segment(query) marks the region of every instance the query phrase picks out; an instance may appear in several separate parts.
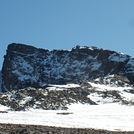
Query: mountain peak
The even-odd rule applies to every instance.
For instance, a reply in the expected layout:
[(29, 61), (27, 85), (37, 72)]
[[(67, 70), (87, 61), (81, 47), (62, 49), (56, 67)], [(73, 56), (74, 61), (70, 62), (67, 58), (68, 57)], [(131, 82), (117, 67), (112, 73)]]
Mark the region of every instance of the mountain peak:
[(105, 76), (111, 74), (116, 74), (120, 75), (125, 76), (132, 82), (133, 82), (134, 74), (134, 62), (133, 58), (130, 58), (130, 56), (115, 52), (115, 51), (106, 50), (100, 49), (96, 47), (80, 46), (78, 45), (70, 50), (71, 51), (61, 50), (54, 50), (50, 51), (45, 49), (40, 49), (29, 45), (12, 43), (8, 46), (7, 50), (7, 54), (5, 56), (2, 71), (2, 85), (3, 89), (7, 90), (23, 88), (30, 87), (41, 87), (42, 85), (49, 84), (63, 84), (71, 82), (77, 83), (80, 79), (90, 80), (101, 76)]

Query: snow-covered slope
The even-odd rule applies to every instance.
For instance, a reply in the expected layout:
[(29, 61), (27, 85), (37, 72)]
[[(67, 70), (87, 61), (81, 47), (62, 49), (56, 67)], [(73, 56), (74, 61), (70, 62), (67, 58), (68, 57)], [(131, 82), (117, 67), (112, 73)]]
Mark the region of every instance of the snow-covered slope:
[[(31, 125), (32, 124), (36, 125), (53, 126), (59, 127), (78, 128), (88, 128), (103, 129), (115, 131), (134, 131), (134, 107), (127, 106), (123, 106), (116, 104), (93, 105), (87, 105), (81, 104), (77, 103), (79, 104), (74, 104), (70, 105), (68, 110), (67, 111), (61, 110), (39, 110), (31, 109), (27, 111), (22, 111), (18, 112), (10, 111), (8, 113), (4, 112), (0, 114), (0, 123), (22, 124), (27, 124)], [(3, 110), (8, 109), (2, 107)], [(1, 111), (1, 107), (0, 105), (0, 109)]]
[(85, 47), (75, 46), (77, 47), (70, 49), (72, 50), (55, 50), (51, 51), (43, 49), (39, 49), (32, 46), (30, 46), (19, 44), (14, 44), (16, 43), (8, 45), (7, 53), (5, 56), (4, 62), (2, 70), (3, 78), (3, 84), (2, 86), (4, 90), (19, 89), (29, 87), (41, 87), (46, 84), (65, 84), (69, 82), (77, 83), (80, 79), (83, 79), (90, 80), (101, 76), (105, 76), (109, 74), (117, 74), (125, 76), (132, 82), (133, 82), (134, 74), (134, 64), (133, 60), (130, 56), (113, 51), (100, 49), (95, 47)]
[(15, 90), (3, 93), (0, 94), (0, 104), (10, 107), (11, 110), (25, 110), (30, 108), (50, 110), (67, 109), (70, 104), (79, 103), (93, 105), (106, 104), (110, 103), (114, 103), (126, 105), (134, 105), (134, 87), (128, 83), (126, 82), (127, 78), (115, 75), (111, 75), (104, 77), (100, 77), (96, 79), (89, 81), (80, 81), (79, 84), (55, 85), (48, 85), (43, 88), (27, 88), (19, 90)]
[(0, 93), (0, 123), (25, 124), (32, 124), (50, 126), (62, 127), (81, 128), (88, 128), (103, 129), (117, 131), (134, 131), (134, 87), (128, 83), (128, 78), (116, 75), (109, 75), (105, 77), (100, 77), (96, 79), (88, 81), (84, 80), (79, 81), (79, 84), (75, 84), (71, 83), (66, 85), (47, 85), (43, 88), (29, 88), (18, 90), (9, 91), (5, 93)]
[[(93, 87), (92, 92), (89, 96), (88, 94), (88, 96), (90, 99), (98, 104), (117, 103), (122, 104), (126, 104), (133, 105), (134, 103), (134, 87), (125, 82), (126, 80), (127, 82), (127, 78), (119, 77), (121, 76), (111, 75), (111, 76), (103, 77), (95, 79), (93, 82), (87, 82)], [(122, 80), (123, 78), (123, 82)]]

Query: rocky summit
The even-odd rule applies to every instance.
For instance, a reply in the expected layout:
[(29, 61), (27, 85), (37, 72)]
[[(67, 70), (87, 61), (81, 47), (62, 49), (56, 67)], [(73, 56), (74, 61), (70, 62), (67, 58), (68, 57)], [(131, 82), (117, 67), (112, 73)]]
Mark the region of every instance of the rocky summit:
[(81, 80), (91, 80), (113, 74), (124, 76), (128, 79), (128, 82), (133, 83), (134, 81), (134, 59), (127, 55), (113, 51), (100, 49), (95, 47), (90, 47), (84, 46), (86, 47), (77, 46), (69, 50), (52, 50), (52, 51), (44, 49), (36, 48), (32, 46), (21, 44), (11, 43), (13, 44), (8, 45), (7, 52), (4, 57), (4, 61), (2, 69), (2, 90), (5, 91), (15, 89), (20, 89), (30, 87), (38, 88), (43, 87), (49, 84), (58, 84), (77, 83)]

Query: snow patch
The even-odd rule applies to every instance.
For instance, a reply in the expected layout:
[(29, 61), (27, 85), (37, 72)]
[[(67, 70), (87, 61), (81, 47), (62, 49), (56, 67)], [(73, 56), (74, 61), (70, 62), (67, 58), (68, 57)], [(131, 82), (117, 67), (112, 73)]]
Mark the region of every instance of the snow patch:
[(73, 84), (59, 85), (53, 85), (49, 84), (48, 86), (50, 87), (47, 87), (47, 89), (52, 90), (67, 90), (69, 88), (79, 88), (81, 86), (77, 84)]
[(122, 91), (126, 89), (134, 89), (131, 87), (126, 87), (128, 86), (124, 87), (112, 86), (108, 85), (100, 84), (97, 84), (92, 82), (88, 82), (91, 86), (96, 88), (97, 91), (109, 91), (113, 90), (114, 92), (114, 90), (118, 91)]
[(113, 101), (114, 101), (112, 97), (105, 97), (105, 98), (101, 96), (102, 95), (97, 93), (93, 93), (89, 95), (86, 97), (90, 98), (90, 99), (98, 104), (104, 104), (113, 103)]
[(60, 85), (53, 85), (49, 84), (49, 86), (62, 88), (77, 88), (81, 86), (77, 84), (72, 84)]
[(112, 53), (114, 54), (110, 55), (108, 59), (111, 61), (122, 62), (124, 62), (127, 58), (127, 56), (125, 55), (119, 54), (118, 56), (116, 53)]
[(19, 104), (21, 105), (26, 104), (26, 102), (30, 101), (32, 98), (31, 96), (28, 96), (24, 98)]
[(5, 111), (9, 110), (9, 107), (5, 106), (0, 104), (0, 111)]

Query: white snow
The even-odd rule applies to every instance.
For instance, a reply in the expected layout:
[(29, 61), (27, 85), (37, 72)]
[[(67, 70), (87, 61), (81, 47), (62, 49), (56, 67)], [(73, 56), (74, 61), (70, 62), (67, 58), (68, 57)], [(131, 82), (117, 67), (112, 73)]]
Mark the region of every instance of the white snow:
[(120, 62), (124, 62), (127, 58), (127, 56), (122, 54), (118, 55), (115, 53), (114, 52), (111, 56), (110, 55), (108, 59), (112, 61)]
[[(112, 91), (116, 91), (118, 95), (120, 95), (122, 99), (123, 100), (124, 100), (134, 103), (134, 94), (130, 92), (129, 91), (129, 90), (133, 90), (133, 87), (127, 86), (122, 87), (118, 87), (115, 85), (110, 86), (112, 85), (110, 85), (98, 84), (90, 82), (88, 82), (93, 88), (94, 86), (94, 91), (97, 91), (93, 93), (91, 93), (86, 97), (90, 98), (90, 99), (98, 104), (107, 104), (115, 102), (117, 103), (121, 103), (121, 100), (111, 95), (106, 97), (102, 96), (105, 94), (102, 92)], [(91, 89), (92, 91), (92, 88)], [(100, 92), (97, 92), (98, 91)]]
[(78, 49), (76, 48), (81, 49), (91, 49), (89, 50), (99, 49), (99, 48), (91, 46), (92, 47), (85, 46), (81, 46), (78, 45), (72, 49)]
[(92, 93), (86, 97), (90, 98), (92, 101), (93, 101), (97, 103), (98, 104), (104, 104), (113, 103), (114, 99), (111, 97), (101, 97), (103, 96), (97, 93)]
[(0, 104), (0, 111), (7, 111), (9, 108)]
[(87, 49), (94, 50), (93, 47), (81, 46), (80, 45), (79, 49)]
[(114, 90), (118, 91), (122, 91), (126, 89), (132, 89), (132, 87), (126, 87), (128, 86), (124, 87), (110, 86), (111, 85), (98, 84), (90, 82), (88, 82), (91, 86), (96, 88), (96, 90), (101, 91)]
[(56, 90), (54, 91), (59, 91), (66, 90), (66, 88), (53, 87), (48, 87), (46, 88), (50, 91)]
[[(51, 126), (62, 127), (81, 128), (89, 128), (102, 129), (118, 131), (133, 131), (134, 129), (134, 107), (132, 106), (124, 106), (116, 104), (112, 104), (94, 105), (93, 105), (73, 104), (69, 106), (69, 110), (65, 111), (61, 110), (34, 110), (32, 109), (28, 111), (24, 111), (18, 112), (10, 111), (7, 113), (0, 113), (0, 123), (4, 123), (23, 124), (29, 124), (40, 125)], [(65, 112), (72, 113), (67, 115), (57, 114), (58, 113), (62, 113)], [(0, 110), (3, 109), (0, 105)]]
[(53, 85), (49, 84), (50, 88), (49, 89), (56, 87), (57, 88), (77, 88), (81, 86), (77, 84), (72, 84), (60, 85)]
[(22, 105), (31, 100), (33, 98), (30, 96), (25, 97), (19, 104)]
[(127, 100), (133, 102), (134, 102), (134, 94), (127, 92), (121, 92), (121, 94), (120, 92), (121, 96), (125, 98), (125, 100)]

